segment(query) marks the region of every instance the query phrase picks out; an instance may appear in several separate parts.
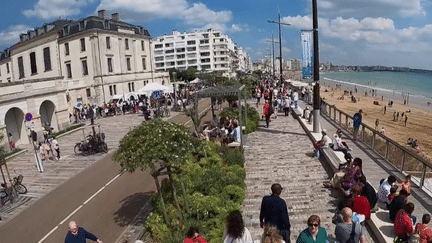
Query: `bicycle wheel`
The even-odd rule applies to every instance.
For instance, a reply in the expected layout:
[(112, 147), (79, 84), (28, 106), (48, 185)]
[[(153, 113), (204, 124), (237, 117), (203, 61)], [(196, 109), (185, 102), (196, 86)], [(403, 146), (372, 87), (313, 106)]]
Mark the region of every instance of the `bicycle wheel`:
[(102, 152), (107, 153), (108, 151), (107, 143), (104, 142), (101, 146), (102, 148)]
[(19, 194), (23, 194), (27, 193), (27, 189), (24, 185), (20, 184), (16, 184), (18, 185), (15, 185), (15, 189)]
[(170, 116), (170, 112), (169, 109), (166, 109), (165, 112), (165, 116), (168, 117)]
[(80, 149), (80, 144), (76, 144), (74, 147), (74, 150), (75, 154), (80, 154), (81, 153), (79, 149)]
[(3, 199), (7, 197), (8, 195), (4, 189), (3, 188), (0, 192), (0, 198)]

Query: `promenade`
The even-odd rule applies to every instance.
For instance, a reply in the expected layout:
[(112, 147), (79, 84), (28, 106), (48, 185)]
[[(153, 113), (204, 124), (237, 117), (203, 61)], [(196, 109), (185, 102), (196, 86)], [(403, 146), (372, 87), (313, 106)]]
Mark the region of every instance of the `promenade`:
[[(326, 229), (332, 243), (335, 226), (331, 221), (334, 214), (339, 195), (337, 192), (323, 188), (322, 183), (328, 180), (328, 176), (322, 162), (313, 157), (313, 145), (298, 122), (291, 115), (287, 117), (280, 114), (277, 119), (272, 119), (269, 128), (264, 127), (265, 122), (261, 120), (259, 129), (247, 137), (245, 152), (246, 183), (247, 187), (246, 197), (243, 203), (243, 215), (246, 226), (251, 232), (253, 240), (259, 240), (263, 232), (259, 225), (259, 215), (262, 197), (271, 193), (270, 187), (274, 183), (280, 183), (284, 189), (280, 197), (286, 200), (291, 224), (291, 241), (295, 242), (300, 232), (306, 228), (308, 217), (314, 214), (319, 215), (321, 219), (321, 226)], [(367, 235), (368, 242), (374, 241)], [(263, 111), (260, 106), (259, 112)]]

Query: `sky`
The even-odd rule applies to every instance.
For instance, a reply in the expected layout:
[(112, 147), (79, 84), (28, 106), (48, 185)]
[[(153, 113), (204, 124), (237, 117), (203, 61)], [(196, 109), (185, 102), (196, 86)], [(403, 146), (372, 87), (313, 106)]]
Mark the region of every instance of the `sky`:
[[(98, 10), (104, 9), (110, 17), (111, 13), (119, 12), (121, 20), (146, 27), (154, 38), (177, 30), (181, 32), (212, 28), (220, 30), (229, 35), (236, 43), (247, 51), (254, 61), (271, 56), (271, 37), (278, 41), (278, 25), (270, 23), (267, 20), (278, 21), (278, 12), (280, 12), (282, 22), (292, 26), (282, 26), (282, 51), (284, 59), (301, 58), (300, 31), (312, 29), (312, 21), (311, 0), (261, 0), (257, 1), (245, 0), (205, 0), (201, 1), (189, 0), (12, 0), (6, 0), (0, 10), (0, 50), (9, 47), (19, 41), (19, 34), (53, 21), (60, 17), (64, 19), (79, 19), (91, 15), (97, 15)], [(329, 62), (336, 65), (371, 65), (399, 66), (432, 70), (432, 62), (428, 60), (432, 55), (432, 2), (424, 0), (317, 0), (318, 4), (319, 24), (318, 28), (319, 36), (320, 62)], [(278, 43), (274, 54), (279, 55)]]

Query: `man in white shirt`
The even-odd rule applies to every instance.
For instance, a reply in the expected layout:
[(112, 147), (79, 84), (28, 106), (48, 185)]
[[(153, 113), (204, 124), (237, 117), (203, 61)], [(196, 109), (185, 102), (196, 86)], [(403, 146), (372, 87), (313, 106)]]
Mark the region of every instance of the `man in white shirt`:
[(394, 183), (396, 182), (396, 178), (394, 176), (390, 176), (382, 182), (378, 190), (377, 196), (379, 201), (386, 204), (388, 206), (390, 203), (388, 197), (390, 193), (390, 190), (393, 184)]
[(322, 149), (327, 148), (329, 148), (330, 143), (332, 142), (331, 138), (327, 135), (327, 131), (326, 129), (322, 129), (321, 134), (322, 132), (322, 137), (320, 141), (317, 142), (321, 144), (315, 151), (315, 153), (316, 157), (320, 157), (321, 153), (322, 153)]
[(298, 96), (298, 94), (296, 90), (293, 94), (293, 99), (295, 107), (296, 108), (297, 108)]

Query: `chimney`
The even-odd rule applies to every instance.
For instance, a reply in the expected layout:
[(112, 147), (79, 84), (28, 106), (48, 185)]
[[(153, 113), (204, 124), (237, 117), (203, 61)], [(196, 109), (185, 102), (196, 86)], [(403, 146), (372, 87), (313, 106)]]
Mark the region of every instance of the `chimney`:
[(106, 10), (99, 10), (98, 12), (98, 16), (103, 19), (106, 19)]
[(120, 19), (119, 13), (113, 13), (112, 16), (112, 20), (117, 22), (121, 20)]

